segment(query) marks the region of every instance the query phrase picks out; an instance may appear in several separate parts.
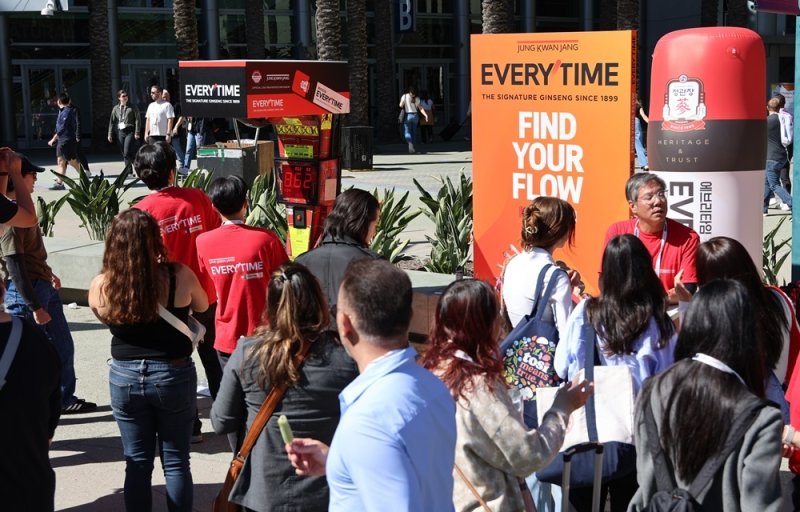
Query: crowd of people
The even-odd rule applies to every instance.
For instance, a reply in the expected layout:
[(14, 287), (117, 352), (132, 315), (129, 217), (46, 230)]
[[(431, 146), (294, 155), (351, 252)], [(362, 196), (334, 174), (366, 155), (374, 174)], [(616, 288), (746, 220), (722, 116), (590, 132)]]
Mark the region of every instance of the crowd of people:
[[(585, 378), (587, 362), (629, 370), (636, 399), (633, 443), (605, 447), (622, 470), (599, 483), (602, 507), (608, 499), (610, 511), (647, 510), (662, 493), (681, 487), (703, 510), (778, 510), (781, 507), (780, 458), (800, 448), (800, 333), (791, 301), (779, 289), (764, 286), (745, 247), (732, 238), (717, 237), (702, 243), (693, 230), (669, 219), (665, 183), (656, 174), (639, 173), (631, 177), (624, 191), (633, 216), (609, 227), (599, 271), (599, 294), (586, 296), (580, 273), (555, 260), (558, 249), (571, 245), (580, 226), (574, 210), (565, 200), (539, 196), (522, 211), (522, 251), (506, 263), (498, 291), (483, 280), (454, 280), (439, 297), (425, 350), (421, 354), (408, 342), (413, 298), (409, 276), (368, 249), (380, 216), (380, 205), (370, 193), (352, 188), (337, 197), (318, 246), (291, 262), (273, 231), (246, 226), (247, 183), (236, 177), (215, 178), (208, 190), (174, 187), (180, 161), (164, 130), (147, 123), (144, 133), (154, 139), (133, 153), (130, 139), (125, 157), (151, 192), (132, 208), (121, 212), (108, 227), (101, 273), (90, 283), (89, 304), (97, 318), (109, 327), (111, 360), (109, 371), (110, 406), (119, 430), (126, 465), (123, 495), (127, 511), (152, 510), (151, 473), (158, 453), (166, 481), (166, 509), (173, 511), (194, 510), (190, 443), (202, 441), (192, 354), (196, 349), (204, 367), (213, 401), (210, 419), (216, 433), (227, 436), (233, 456), (269, 396), (280, 396), (226, 499), (244, 510), (560, 510), (557, 485), (549, 485), (540, 472), (560, 457), (572, 413), (587, 404), (597, 384)], [(24, 425), (16, 419), (0, 423), (4, 460), (25, 461), (7, 478), (16, 488), (3, 502), (13, 509), (52, 510), (55, 479), (46, 453), (61, 413), (89, 412), (95, 405), (75, 397), (74, 352), (56, 291), (59, 279), (48, 269), (30, 193), (39, 168), (10, 150), (0, 150), (0, 222), (8, 226), (1, 239), (6, 310), (0, 314), (0, 358), (16, 335), (24, 340), (0, 390), (0, 410), (15, 406), (26, 412)], [(499, 346), (509, 330), (526, 321), (539, 304), (554, 328), (550, 368), (542, 369), (560, 383), (551, 407), (531, 417), (527, 410), (534, 397), (519, 393)], [(136, 140), (136, 118), (121, 91), (113, 114), (123, 149), (127, 138)], [(591, 510), (593, 487), (572, 487), (567, 498), (574, 510)], [(285, 415), (296, 437), (284, 439), (278, 418)]]

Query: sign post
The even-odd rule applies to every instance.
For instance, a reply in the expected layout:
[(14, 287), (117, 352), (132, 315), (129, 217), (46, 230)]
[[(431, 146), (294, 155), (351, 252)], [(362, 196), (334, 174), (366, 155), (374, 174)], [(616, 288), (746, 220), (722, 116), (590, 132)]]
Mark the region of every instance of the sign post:
[(280, 200), (286, 204), (289, 228), (286, 252), (293, 258), (310, 249), (321, 235), (324, 218), (328, 214), (341, 187), (341, 172), (339, 164), (339, 114), (349, 113), (348, 69), (346, 62), (296, 61), (181, 61), (179, 65), (181, 76), (183, 114), (201, 117), (228, 117), (266, 120), (274, 126), (278, 137), (279, 155), (276, 164)]

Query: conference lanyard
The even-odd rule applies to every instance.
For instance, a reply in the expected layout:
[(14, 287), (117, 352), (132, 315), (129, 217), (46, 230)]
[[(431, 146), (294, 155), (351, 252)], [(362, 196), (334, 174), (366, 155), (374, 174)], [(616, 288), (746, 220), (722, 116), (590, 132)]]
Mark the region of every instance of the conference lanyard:
[[(662, 257), (664, 250), (667, 237), (667, 223), (665, 219), (662, 234), (659, 250), (654, 269), (659, 279), (661, 278), (661, 267)], [(638, 219), (634, 231), (634, 236), (640, 239), (640, 232), (638, 226)]]

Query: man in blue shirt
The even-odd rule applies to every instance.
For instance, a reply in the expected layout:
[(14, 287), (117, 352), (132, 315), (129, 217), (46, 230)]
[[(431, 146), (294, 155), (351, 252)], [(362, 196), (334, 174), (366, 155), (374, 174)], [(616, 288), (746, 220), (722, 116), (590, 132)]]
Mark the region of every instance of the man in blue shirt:
[(357, 363), (361, 375), (340, 393), (341, 418), (330, 447), (311, 439), (295, 439), (286, 449), (299, 475), (326, 475), (330, 488), (330, 511), (452, 511), (453, 469), (456, 436), (455, 405), (447, 389), (439, 379), (416, 363), (416, 351), (409, 346), (407, 334), (411, 316), (412, 293), (410, 280), (405, 273), (383, 260), (362, 259), (350, 263), (338, 294), (337, 325), (344, 347)]
[[(52, 138), (48, 143), (51, 146), (56, 145), (56, 149), (58, 172), (61, 176), (65, 176), (67, 163), (76, 169), (80, 174), (81, 168), (78, 158), (78, 140), (79, 136), (77, 132), (78, 125), (77, 114), (77, 110), (71, 104), (69, 96), (65, 93), (61, 93), (58, 98), (57, 103), (60, 110), (56, 122), (56, 131)], [(64, 190), (65, 188), (62, 180), (58, 177), (50, 190)]]

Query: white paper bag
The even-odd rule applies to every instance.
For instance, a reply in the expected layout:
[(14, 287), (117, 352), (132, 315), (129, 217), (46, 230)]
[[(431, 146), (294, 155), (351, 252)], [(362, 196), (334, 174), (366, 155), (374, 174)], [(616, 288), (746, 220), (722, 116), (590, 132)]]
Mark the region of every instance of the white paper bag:
[[(633, 444), (634, 422), (634, 387), (630, 369), (626, 366), (594, 366), (594, 396), (596, 416), (597, 440), (589, 439), (585, 406), (578, 409), (571, 414), (568, 424), (564, 443), (559, 451), (562, 451), (572, 446), (593, 441), (603, 443), (613, 441)], [(558, 388), (554, 387), (537, 388), (537, 416), (541, 419), (552, 404)], [(582, 369), (576, 376), (579, 382), (585, 377)]]

